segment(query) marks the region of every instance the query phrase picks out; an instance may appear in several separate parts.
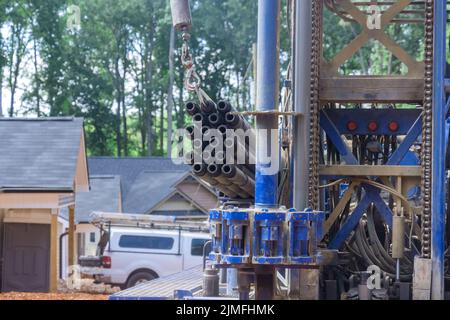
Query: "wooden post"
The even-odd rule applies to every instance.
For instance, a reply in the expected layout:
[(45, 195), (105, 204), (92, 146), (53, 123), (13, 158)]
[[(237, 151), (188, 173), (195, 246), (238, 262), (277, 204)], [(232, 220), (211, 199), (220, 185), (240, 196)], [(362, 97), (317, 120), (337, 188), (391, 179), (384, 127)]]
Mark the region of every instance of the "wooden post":
[(69, 210), (69, 218), (68, 249), (68, 263), (69, 267), (74, 265), (75, 257), (74, 247), (75, 243), (74, 244), (75, 238), (75, 207), (70, 205)]
[(58, 249), (58, 209), (52, 210), (51, 217), (51, 223), (50, 246), (50, 292), (57, 292), (57, 286), (58, 274), (57, 270), (58, 262), (58, 253), (57, 255)]

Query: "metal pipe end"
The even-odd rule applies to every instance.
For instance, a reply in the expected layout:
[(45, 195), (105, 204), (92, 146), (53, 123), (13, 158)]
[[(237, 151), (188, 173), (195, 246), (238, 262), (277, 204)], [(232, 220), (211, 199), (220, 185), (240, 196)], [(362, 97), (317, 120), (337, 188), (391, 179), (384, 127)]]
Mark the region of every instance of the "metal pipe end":
[(233, 110), (231, 104), (227, 101), (222, 100), (218, 102), (217, 106), (217, 110), (222, 113), (227, 113)]
[(203, 123), (204, 118), (202, 114), (198, 113), (193, 116), (193, 120), (194, 122), (198, 122)]
[(220, 122), (220, 118), (218, 113), (213, 113), (208, 116), (208, 120), (211, 125), (217, 126)]
[(193, 138), (194, 132), (194, 125), (190, 125), (185, 128), (187, 135), (189, 138)]
[(219, 165), (215, 164), (209, 164), (207, 168), (207, 171), (214, 177), (216, 177), (220, 175), (221, 174), (221, 170)]
[(213, 159), (212, 153), (209, 151), (205, 150), (204, 152), (203, 150), (203, 161), (206, 163), (210, 163)]
[(218, 147), (219, 143), (219, 141), (213, 137), (210, 141), (210, 145), (214, 148)]
[(193, 143), (194, 148), (202, 148), (203, 146), (203, 141), (200, 139), (195, 139), (194, 138)]
[(202, 176), (206, 174), (207, 170), (207, 166), (204, 164), (194, 164), (193, 167), (193, 172), (198, 176)]
[(224, 142), (225, 147), (228, 148), (233, 148), (234, 146), (234, 141), (235, 143), (234, 139), (230, 138), (226, 138)]
[(240, 120), (238, 116), (234, 114), (230, 113), (227, 113), (225, 116), (225, 122), (229, 125), (234, 128), (238, 127), (240, 123)]
[(224, 152), (222, 151), (217, 151), (215, 155), (215, 159), (217, 163), (223, 163), (225, 161), (226, 157)]
[(210, 127), (208, 126), (202, 126), (201, 132), (202, 130), (202, 135), (206, 135), (206, 134), (210, 129)]
[(221, 170), (224, 175), (228, 177), (234, 176), (236, 171), (236, 169), (235, 167), (228, 164), (226, 164), (222, 166)]
[(226, 134), (226, 130), (228, 129), (226, 125), (222, 124), (221, 126), (220, 124), (217, 128), (221, 134)]
[(191, 101), (190, 101), (186, 103), (185, 108), (188, 114), (192, 116), (200, 112), (200, 107), (195, 102)]

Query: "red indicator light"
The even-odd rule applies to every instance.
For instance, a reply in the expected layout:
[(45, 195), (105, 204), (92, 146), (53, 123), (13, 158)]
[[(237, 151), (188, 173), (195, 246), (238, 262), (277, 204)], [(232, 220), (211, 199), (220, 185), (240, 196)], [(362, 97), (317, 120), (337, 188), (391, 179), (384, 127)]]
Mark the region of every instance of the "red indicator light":
[(355, 131), (358, 127), (357, 123), (354, 121), (349, 121), (347, 124), (347, 129), (350, 131)]
[(368, 129), (371, 131), (376, 131), (378, 129), (378, 125), (377, 122), (373, 121), (370, 121), (368, 125)]
[(390, 131), (394, 132), (398, 131), (399, 127), (399, 124), (395, 121), (391, 121), (388, 126)]

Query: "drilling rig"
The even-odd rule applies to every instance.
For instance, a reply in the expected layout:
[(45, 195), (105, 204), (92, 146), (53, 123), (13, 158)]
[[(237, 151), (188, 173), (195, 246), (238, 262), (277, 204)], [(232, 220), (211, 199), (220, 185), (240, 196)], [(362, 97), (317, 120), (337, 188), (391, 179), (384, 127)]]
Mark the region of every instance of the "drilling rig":
[[(281, 0), (258, 0), (256, 110), (240, 114), (228, 101), (213, 102), (202, 89), (187, 46), (191, 21), (188, 1), (171, 0), (174, 26), (183, 32), (183, 64), (187, 67), (186, 85), (198, 94), (199, 101), (186, 103), (186, 109), (197, 125), (187, 128), (195, 149), (185, 157), (196, 175), (219, 191), (223, 205), (210, 211), (212, 250), (209, 257), (216, 269), (224, 268), (237, 270), (237, 288), (240, 299), (248, 299), (253, 291), (255, 299), (288, 298), (292, 299), (427, 300), (445, 300), (445, 283), (448, 278), (448, 224), (449, 114), (447, 67), (447, 0), (409, 0), (385, 1), (333, 0), (289, 1), (291, 24), (291, 68), (283, 89), (289, 92), (291, 102), (280, 107), (280, 32)], [(380, 43), (388, 55), (404, 66), (398, 72), (361, 70), (345, 73), (343, 67), (362, 47)], [(225, 137), (229, 130), (241, 129), (247, 133), (243, 139), (229, 140), (234, 155), (239, 148), (244, 156), (246, 163), (223, 163), (229, 151), (225, 148), (207, 153), (214, 161), (197, 158), (196, 149), (205, 157), (205, 149), (219, 144), (217, 139), (194, 138), (194, 131), (207, 136), (215, 128)], [(326, 19), (336, 19), (349, 25), (355, 36), (347, 43), (340, 43), (338, 52), (332, 57), (324, 55), (324, 49), (337, 39), (327, 36)], [(389, 31), (394, 24), (399, 33), (411, 24), (420, 25), (423, 32), (415, 53), (407, 52)], [(249, 125), (248, 116), (255, 118), (256, 128)]]

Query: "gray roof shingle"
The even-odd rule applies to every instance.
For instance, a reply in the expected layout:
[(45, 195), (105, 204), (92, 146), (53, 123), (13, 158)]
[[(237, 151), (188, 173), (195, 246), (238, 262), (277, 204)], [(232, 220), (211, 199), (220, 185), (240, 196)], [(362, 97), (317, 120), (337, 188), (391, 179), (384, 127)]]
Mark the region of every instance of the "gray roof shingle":
[(148, 213), (158, 204), (163, 200), (177, 190), (173, 187), (189, 173), (182, 171), (143, 171), (137, 178), (124, 202), (124, 212), (144, 214)]
[(0, 118), (0, 165), (0, 189), (16, 189), (31, 190), (40, 189), (73, 190), (78, 155), (83, 128), (83, 118), (37, 118), (33, 119), (9, 118)]
[(90, 184), (91, 188), (89, 192), (81, 192), (76, 194), (75, 217), (77, 223), (85, 223), (91, 221), (90, 215), (92, 211), (115, 212), (120, 212), (121, 204), (121, 199), (120, 195), (121, 189), (120, 176), (92, 175), (90, 177)]
[[(88, 157), (88, 166), (90, 175), (116, 175), (120, 176), (122, 187), (122, 192), (124, 204), (129, 193), (139, 175), (144, 171), (151, 172), (172, 172), (177, 172), (186, 173), (190, 171), (190, 167), (186, 165), (179, 165), (174, 163), (171, 159), (160, 157), (141, 157), (137, 158), (127, 157)], [(124, 212), (128, 212), (126, 211), (124, 205)], [(164, 180), (165, 178), (160, 179)]]

